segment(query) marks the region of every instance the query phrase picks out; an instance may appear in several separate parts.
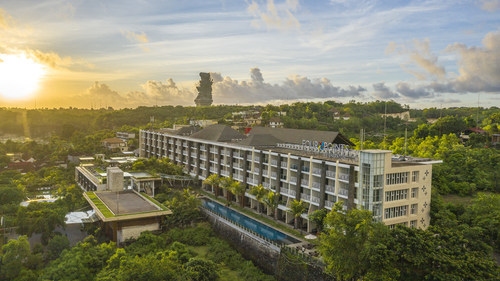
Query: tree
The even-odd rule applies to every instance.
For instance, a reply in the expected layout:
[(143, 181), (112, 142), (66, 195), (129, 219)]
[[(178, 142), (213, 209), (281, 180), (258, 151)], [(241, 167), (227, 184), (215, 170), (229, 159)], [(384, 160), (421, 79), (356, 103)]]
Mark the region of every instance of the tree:
[(289, 212), (294, 216), (294, 228), (298, 228), (298, 219), (300, 218), (301, 214), (305, 212), (306, 210), (306, 208), (304, 203), (302, 200), (298, 201), (295, 198), (291, 203)]
[(393, 268), (395, 256), (385, 244), (388, 236), (388, 229), (381, 223), (374, 222), (370, 211), (354, 209), (347, 211), (343, 211), (343, 202), (337, 202), (331, 212), (326, 215), (326, 233), (321, 236), (321, 240), (320, 251), (326, 264), (326, 271), (335, 276), (340, 280), (359, 280), (363, 279), (372, 280), (394, 280), (398, 277), (399, 272)]
[(233, 181), (230, 186), (229, 189), (230, 192), (238, 198), (239, 202), (241, 207), (244, 207), (245, 203), (245, 198), (246, 186), (242, 183), (237, 181)]
[(224, 189), (226, 193), (226, 198), (229, 202), (230, 200), (230, 188), (233, 181), (233, 179), (232, 178), (224, 177), (221, 179), (220, 180), (220, 184), (223, 190)]
[(183, 266), (187, 272), (188, 277), (189, 276), (190, 280), (197, 281), (208, 281), (217, 280), (219, 276), (218, 277), (218, 272), (217, 265), (212, 261), (199, 258), (192, 258)]
[(278, 193), (274, 193), (273, 191), (269, 191), (263, 199), (264, 204), (272, 211), (274, 219), (277, 220), (278, 213), (278, 209), (280, 194)]
[(268, 190), (263, 187), (262, 184), (257, 185), (259, 186), (252, 186), (250, 189), (250, 194), (254, 195), (256, 197), (257, 203), (257, 209), (258, 213), (261, 213), (261, 204), (266, 196), (268, 192)]
[(173, 225), (179, 224), (181, 225), (185, 225), (189, 224), (200, 217), (200, 212), (199, 207), (201, 202), (195, 195), (191, 193), (190, 189), (184, 189), (180, 196), (176, 196), (171, 200), (167, 202), (167, 206), (169, 207), (173, 214), (167, 217), (168, 222)]
[[(202, 182), (205, 184), (207, 184), (211, 186), (212, 190), (213, 193), (214, 191), (216, 198), (218, 195), (218, 186), (220, 182), (220, 179), (218, 175), (216, 174), (212, 174)], [(214, 185), (215, 187), (215, 193), (214, 190)]]
[(9, 240), (9, 242), (1, 247), (2, 250), (0, 272), (0, 279), (5, 280), (12, 280), (16, 278), (19, 274), (22, 269), (26, 269), (31, 254), (30, 251), (30, 246), (26, 236), (21, 236), (17, 239)]
[(319, 233), (322, 232), (324, 225), (324, 221), (328, 212), (328, 210), (326, 209), (320, 209), (313, 212), (313, 213), (309, 215), (309, 220), (316, 224), (318, 234)]
[(47, 259), (52, 260), (58, 258), (62, 252), (62, 251), (70, 248), (70, 243), (67, 237), (63, 235), (56, 235), (51, 239), (50, 239), (47, 245), (47, 251), (46, 255)]

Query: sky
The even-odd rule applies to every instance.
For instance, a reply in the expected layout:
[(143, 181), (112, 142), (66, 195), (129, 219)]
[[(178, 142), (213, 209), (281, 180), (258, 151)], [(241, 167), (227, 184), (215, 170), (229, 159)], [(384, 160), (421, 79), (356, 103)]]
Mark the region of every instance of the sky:
[(393, 100), (413, 108), (467, 106), (500, 106), (500, 0), (407, 1), (347, 0), (313, 1), (285, 0), (238, 0), (170, 1), (121, 0), (96, 1), (92, 0), (49, 0), (45, 1), (3, 0), (0, 4), (0, 107), (37, 107), (134, 108), (138, 106), (194, 105), (200, 72), (211, 72), (214, 104), (279, 104), (300, 101), (322, 101), (327, 100), (368, 102), (378, 100)]

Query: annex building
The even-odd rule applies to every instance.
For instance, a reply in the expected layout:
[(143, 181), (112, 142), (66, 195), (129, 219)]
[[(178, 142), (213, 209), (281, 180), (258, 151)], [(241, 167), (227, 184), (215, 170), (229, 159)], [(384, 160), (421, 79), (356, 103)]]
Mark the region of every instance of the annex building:
[(432, 164), (440, 162), (428, 159), (405, 158), (393, 155), (391, 151), (381, 150), (353, 150), (351, 142), (339, 133), (335, 132), (276, 128), (254, 127), (246, 136), (224, 125), (212, 125), (190, 135), (178, 134), (172, 130), (140, 130), (140, 157), (168, 157), (175, 163), (184, 167), (185, 172), (196, 178), (203, 180), (213, 173), (223, 177), (230, 177), (247, 185), (246, 200), (247, 207), (255, 208), (257, 202), (254, 196), (249, 193), (249, 187), (261, 184), (266, 188), (280, 194), (278, 218), (288, 223), (293, 222), (293, 216), (286, 211), (294, 199), (305, 201), (308, 213), (302, 215), (304, 226), (310, 232), (316, 227), (308, 219), (307, 215), (321, 208), (331, 209), (336, 202), (343, 202), (344, 209), (361, 208), (372, 211), (375, 220), (380, 221), (389, 226), (401, 224), (411, 227), (426, 229), (430, 222)]

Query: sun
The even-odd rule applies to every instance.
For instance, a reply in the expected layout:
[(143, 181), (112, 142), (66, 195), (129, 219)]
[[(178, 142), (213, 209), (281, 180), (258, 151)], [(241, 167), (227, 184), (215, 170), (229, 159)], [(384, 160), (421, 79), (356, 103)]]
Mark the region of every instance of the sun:
[(11, 54), (0, 54), (0, 96), (2, 96), (6, 99), (15, 99), (20, 100), (29, 98), (38, 88), (39, 81), (42, 78), (46, 71), (45, 66), (36, 62), (24, 54), (13, 55)]

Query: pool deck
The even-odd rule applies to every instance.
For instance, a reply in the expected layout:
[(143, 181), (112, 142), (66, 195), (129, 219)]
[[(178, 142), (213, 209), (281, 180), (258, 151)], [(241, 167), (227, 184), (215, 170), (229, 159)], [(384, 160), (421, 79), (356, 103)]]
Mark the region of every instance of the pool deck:
[[(226, 206), (222, 203), (209, 197), (203, 194), (202, 198), (212, 201), (228, 208), (244, 216), (256, 221), (273, 229), (299, 241), (299, 242), (291, 244), (288, 244), (288, 246), (303, 245), (304, 245), (308, 242), (302, 238), (300, 238), (294, 235), (277, 228), (265, 222), (241, 212), (239, 210), (235, 209), (230, 206)], [(277, 223), (281, 223), (282, 222), (276, 221)], [(255, 212), (255, 214), (259, 215), (259, 214)], [(283, 225), (285, 226), (284, 222)]]

